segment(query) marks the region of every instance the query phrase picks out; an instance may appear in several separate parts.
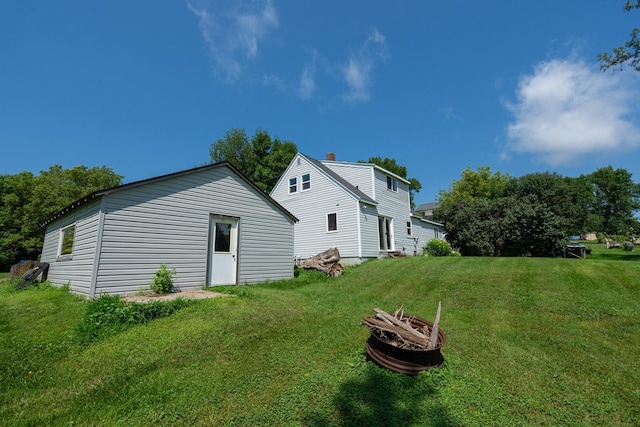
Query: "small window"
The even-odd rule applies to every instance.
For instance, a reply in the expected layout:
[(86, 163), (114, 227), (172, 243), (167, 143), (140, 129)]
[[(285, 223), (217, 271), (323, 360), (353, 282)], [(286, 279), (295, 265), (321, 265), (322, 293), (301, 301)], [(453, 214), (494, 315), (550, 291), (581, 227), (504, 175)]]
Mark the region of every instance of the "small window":
[(289, 179), (289, 192), (290, 194), (298, 192), (297, 191), (297, 178), (294, 177)]
[(306, 175), (302, 175), (302, 190), (309, 190), (310, 188), (310, 174), (304, 174)]
[(71, 256), (73, 252), (73, 248), (75, 233), (75, 224), (62, 229), (61, 228), (60, 235), (58, 257), (64, 257)]
[(327, 217), (327, 231), (337, 231), (338, 227), (337, 226), (337, 214), (335, 213), (329, 213)]
[(216, 222), (215, 227), (215, 235), (214, 252), (219, 253), (231, 253), (231, 224), (219, 222)]
[(387, 188), (390, 190), (395, 191), (393, 192), (397, 191), (397, 179), (387, 176)]
[(412, 225), (411, 221), (407, 221), (407, 236), (412, 236)]

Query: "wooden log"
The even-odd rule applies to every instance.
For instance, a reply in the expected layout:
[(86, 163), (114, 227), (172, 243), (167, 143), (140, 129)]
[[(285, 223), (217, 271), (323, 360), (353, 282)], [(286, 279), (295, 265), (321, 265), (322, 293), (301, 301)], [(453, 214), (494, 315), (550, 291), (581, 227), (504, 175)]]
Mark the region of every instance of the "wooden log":
[(374, 307), (373, 311), (384, 318), (384, 319), (388, 321), (392, 324), (401, 328), (407, 332), (415, 336), (420, 339), (425, 340), (425, 335), (421, 332), (411, 326), (410, 324), (398, 319), (382, 310)]
[(436, 316), (427, 347), (427, 349), (432, 349), (436, 347), (437, 345), (438, 330), (441, 310), (441, 302), (439, 302), (439, 303)]
[(332, 277), (336, 277), (342, 275), (343, 271), (343, 266), (339, 264), (340, 256), (338, 249), (334, 247), (303, 261), (302, 266), (305, 269), (315, 269), (324, 273)]
[(403, 341), (410, 343), (416, 346), (416, 347), (425, 348), (425, 343), (424, 339), (417, 336), (409, 332), (405, 329), (398, 326), (387, 323), (383, 320), (379, 319), (375, 317), (371, 317), (364, 320), (363, 323), (377, 330), (392, 333)]

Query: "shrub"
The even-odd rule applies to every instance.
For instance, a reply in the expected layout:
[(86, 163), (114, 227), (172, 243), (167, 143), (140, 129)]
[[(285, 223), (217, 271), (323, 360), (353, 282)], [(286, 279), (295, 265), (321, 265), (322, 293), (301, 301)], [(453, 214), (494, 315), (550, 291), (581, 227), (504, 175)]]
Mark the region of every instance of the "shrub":
[(424, 252), (428, 255), (433, 256), (452, 256), (453, 252), (448, 242), (444, 240), (440, 239), (432, 239), (427, 242), (427, 246), (424, 248)]
[(169, 316), (177, 310), (189, 305), (194, 301), (180, 298), (170, 301), (155, 301), (148, 303), (127, 303), (118, 295), (103, 295), (98, 298), (90, 301), (85, 314), (75, 328), (75, 338), (84, 343), (92, 342), (115, 334), (125, 330), (134, 325), (143, 324), (155, 319)]
[(156, 271), (155, 276), (150, 287), (153, 292), (160, 294), (164, 294), (174, 292), (173, 279), (176, 273), (175, 269), (171, 270), (167, 269), (166, 265), (163, 263), (158, 271)]

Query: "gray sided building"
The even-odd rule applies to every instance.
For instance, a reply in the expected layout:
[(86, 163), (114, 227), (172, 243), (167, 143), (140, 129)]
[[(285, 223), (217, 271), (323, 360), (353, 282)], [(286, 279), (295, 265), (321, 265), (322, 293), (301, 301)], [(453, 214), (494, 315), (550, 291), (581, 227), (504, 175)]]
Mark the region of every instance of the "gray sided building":
[(93, 193), (73, 203), (45, 222), (46, 230), (41, 261), (49, 263), (48, 280), (56, 285), (69, 285), (71, 292), (89, 297), (105, 294), (133, 294), (147, 289), (161, 264), (176, 270), (174, 285), (181, 290), (200, 289), (204, 286), (253, 283), (293, 277), (294, 241), (294, 224), (298, 219), (263, 192), (229, 163), (222, 162), (127, 184)]

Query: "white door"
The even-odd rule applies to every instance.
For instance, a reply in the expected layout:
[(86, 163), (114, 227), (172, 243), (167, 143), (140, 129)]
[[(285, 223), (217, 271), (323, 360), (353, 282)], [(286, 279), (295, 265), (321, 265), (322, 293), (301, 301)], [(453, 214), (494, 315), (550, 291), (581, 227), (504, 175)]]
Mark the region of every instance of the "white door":
[(212, 216), (211, 223), (211, 235), (209, 265), (209, 285), (221, 285), (236, 284), (237, 260), (237, 247), (238, 237), (237, 228), (238, 220), (231, 218)]

